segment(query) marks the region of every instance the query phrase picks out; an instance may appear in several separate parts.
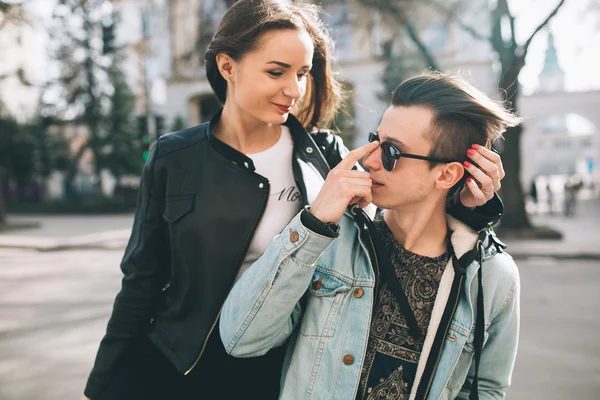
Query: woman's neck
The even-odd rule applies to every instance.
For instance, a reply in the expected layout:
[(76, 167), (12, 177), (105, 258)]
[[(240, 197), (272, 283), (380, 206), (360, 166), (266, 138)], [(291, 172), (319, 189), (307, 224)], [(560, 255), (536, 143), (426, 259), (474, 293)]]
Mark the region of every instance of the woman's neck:
[(281, 134), (281, 125), (265, 123), (243, 112), (239, 107), (231, 106), (226, 102), (221, 117), (213, 129), (213, 134), (220, 140), (244, 154), (253, 154), (261, 152), (275, 145), (279, 139)]

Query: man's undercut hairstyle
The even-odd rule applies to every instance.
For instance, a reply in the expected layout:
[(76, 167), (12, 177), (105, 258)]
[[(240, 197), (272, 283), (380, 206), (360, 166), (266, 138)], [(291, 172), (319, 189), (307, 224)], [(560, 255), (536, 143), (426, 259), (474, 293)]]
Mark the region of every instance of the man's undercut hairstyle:
[[(433, 112), (433, 117), (429, 131), (425, 134), (427, 139), (433, 144), (428, 156), (437, 158), (458, 160), (462, 162), (467, 160), (466, 152), (474, 143), (490, 148), (493, 141), (501, 136), (506, 129), (519, 124), (521, 120), (502, 103), (493, 99), (457, 75), (429, 71), (403, 81), (392, 93), (392, 105), (406, 107), (423, 107)], [(461, 187), (465, 180), (466, 176), (456, 186)], [(438, 163), (430, 162), (432, 167)]]
[(392, 105), (405, 107), (416, 106), (426, 108), (434, 114), (430, 130), (426, 133), (426, 138), (433, 144), (429, 156), (446, 159), (467, 160), (465, 152), (473, 144), (478, 144), (490, 148), (493, 141), (502, 135), (506, 128), (520, 124), (521, 120), (498, 101), (494, 100), (459, 76), (435, 72), (426, 72), (402, 82), (394, 91), (392, 97)]

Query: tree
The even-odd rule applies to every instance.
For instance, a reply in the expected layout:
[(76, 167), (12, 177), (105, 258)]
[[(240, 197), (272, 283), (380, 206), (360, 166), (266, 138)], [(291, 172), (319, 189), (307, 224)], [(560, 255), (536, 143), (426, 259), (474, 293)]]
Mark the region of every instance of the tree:
[[(419, 7), (431, 7), (443, 14), (477, 39), (489, 42), (493, 51), (497, 54), (501, 69), (497, 85), (502, 98), (518, 113), (521, 88), (518, 78), (521, 71), (526, 64), (526, 59), (530, 45), (537, 34), (543, 30), (565, 4), (565, 0), (558, 0), (552, 11), (542, 19), (539, 24), (522, 44), (518, 44), (515, 32), (515, 17), (511, 12), (508, 0), (497, 0), (495, 6), (487, 9), (491, 21), (489, 33), (484, 35), (461, 19), (463, 9), (472, 5), (467, 2), (459, 0), (449, 5), (436, 0), (419, 3)], [(520, 141), (523, 128), (523, 124), (506, 130), (502, 156), (506, 176), (503, 182), (502, 194), (505, 205), (505, 211), (502, 221), (502, 228), (506, 230), (531, 230), (532, 226), (526, 213), (523, 189), (520, 180)], [(407, 6), (418, 7), (414, 0), (399, 1), (389, 0), (357, 0), (363, 5), (378, 11), (389, 18), (398, 20), (405, 26), (408, 38), (414, 43), (428, 66), (437, 69), (437, 64), (432, 54), (423, 43), (413, 25), (405, 25), (410, 20), (406, 13), (412, 9)]]
[[(55, 116), (62, 120), (81, 121), (87, 127), (89, 139), (87, 145), (94, 155), (95, 161), (101, 157), (102, 131), (102, 124), (110, 86), (107, 74), (107, 60), (102, 53), (101, 35), (102, 31), (102, 20), (108, 18), (105, 10), (106, 0), (57, 0), (53, 16), (53, 25), (49, 31), (51, 34), (54, 59), (59, 65), (59, 74), (46, 85), (43, 96), (45, 107), (44, 116)], [(75, 169), (84, 150), (77, 152), (73, 164)], [(98, 190), (101, 186), (101, 179), (98, 173)], [(71, 172), (69, 180), (74, 178), (75, 174)], [(101, 189), (97, 193), (101, 195)]]
[[(458, 7), (454, 10), (446, 9), (446, 15), (457, 21), (459, 25), (477, 39), (488, 41), (498, 57), (501, 69), (498, 81), (498, 88), (503, 100), (510, 104), (512, 109), (518, 114), (520, 97), (522, 89), (518, 79), (520, 73), (525, 65), (530, 45), (537, 34), (543, 30), (558, 13), (565, 3), (565, 0), (559, 0), (549, 14), (545, 16), (525, 41), (520, 45), (517, 40), (515, 29), (516, 19), (511, 11), (507, 0), (497, 0), (495, 7), (490, 10), (491, 25), (489, 34), (482, 34), (455, 16)], [(502, 220), (502, 230), (531, 230), (532, 226), (525, 209), (525, 205), (523, 189), (520, 179), (521, 163), (521, 136), (523, 132), (523, 124), (506, 130), (504, 137), (502, 156), (506, 177), (503, 181), (502, 195), (505, 203), (505, 213)], [(438, 9), (442, 9), (438, 2)]]
[(33, 176), (35, 167), (34, 168), (35, 140), (33, 134), (33, 130), (31, 126), (21, 125), (14, 119), (11, 116), (0, 118), (0, 165), (5, 168), (6, 173), (19, 184), (25, 183)]
[(187, 126), (186, 122), (185, 121), (181, 115), (177, 115), (174, 119), (172, 123), (170, 131), (173, 132), (181, 130), (186, 128)]
[(135, 127), (133, 118), (135, 98), (120, 67), (123, 59), (123, 48), (118, 47), (115, 41), (115, 31), (120, 21), (119, 14), (107, 11), (107, 0), (59, 0), (54, 15), (54, 20), (57, 25), (54, 35), (55, 59), (60, 65), (60, 75), (47, 85), (45, 99), (47, 106), (45, 114), (82, 122), (87, 127), (88, 137), (86, 145), (77, 151), (73, 158), (66, 178), (68, 187), (77, 174), (77, 167), (81, 158), (88, 148), (93, 154), (98, 185), (97, 194), (102, 195), (101, 171), (108, 170), (118, 179), (127, 174), (139, 174), (143, 161), (140, 154), (141, 145)]
[[(0, 33), (10, 28), (8, 27), (17, 27), (31, 23), (30, 19), (24, 9), (24, 5), (28, 2), (24, 0), (19, 2), (12, 2), (0, 1)], [(20, 66), (15, 69), (8, 71), (3, 71), (0, 75), (0, 82), (8, 78), (15, 77), (19, 80), (22, 85), (28, 86), (32, 86), (32, 84), (25, 75), (23, 68)]]
[(119, 66), (121, 57), (117, 54), (109, 70), (109, 78), (112, 88), (112, 93), (109, 98), (110, 104), (103, 128), (105, 133), (101, 135), (97, 146), (100, 150), (97, 156), (96, 165), (98, 170), (108, 169), (119, 183), (122, 176), (129, 174), (139, 175), (143, 162), (140, 152), (141, 144), (135, 127), (134, 118), (135, 98), (127, 83), (125, 75)]

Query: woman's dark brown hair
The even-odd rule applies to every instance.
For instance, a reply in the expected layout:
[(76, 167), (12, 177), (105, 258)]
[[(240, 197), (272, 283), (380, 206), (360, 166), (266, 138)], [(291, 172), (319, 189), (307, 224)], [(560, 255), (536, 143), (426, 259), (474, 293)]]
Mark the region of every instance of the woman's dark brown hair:
[(245, 54), (256, 48), (263, 33), (273, 30), (292, 29), (296, 30), (301, 29), (306, 30), (311, 37), (314, 45), (313, 64), (305, 95), (298, 104), (299, 109), (297, 117), (307, 129), (328, 125), (332, 120), (341, 103), (341, 86), (332, 72), (330, 53), (332, 49), (332, 42), (320, 20), (317, 6), (286, 0), (239, 0), (224, 15), (205, 54), (205, 65), (208, 80), (216, 96), (223, 105), (226, 100), (227, 84), (219, 71), (215, 57), (220, 53), (226, 54), (236, 61), (241, 59)]

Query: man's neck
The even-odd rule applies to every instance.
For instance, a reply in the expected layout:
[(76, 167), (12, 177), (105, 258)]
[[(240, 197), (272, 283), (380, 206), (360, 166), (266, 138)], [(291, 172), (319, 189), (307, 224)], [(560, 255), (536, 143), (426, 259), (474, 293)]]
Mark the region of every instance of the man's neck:
[(445, 207), (445, 201), (440, 201), (429, 204), (422, 203), (417, 205), (395, 209), (384, 210), (384, 219), (395, 239), (406, 249), (413, 253), (428, 257), (437, 257), (445, 253), (447, 249), (447, 243), (446, 238), (448, 230), (447, 225)]

